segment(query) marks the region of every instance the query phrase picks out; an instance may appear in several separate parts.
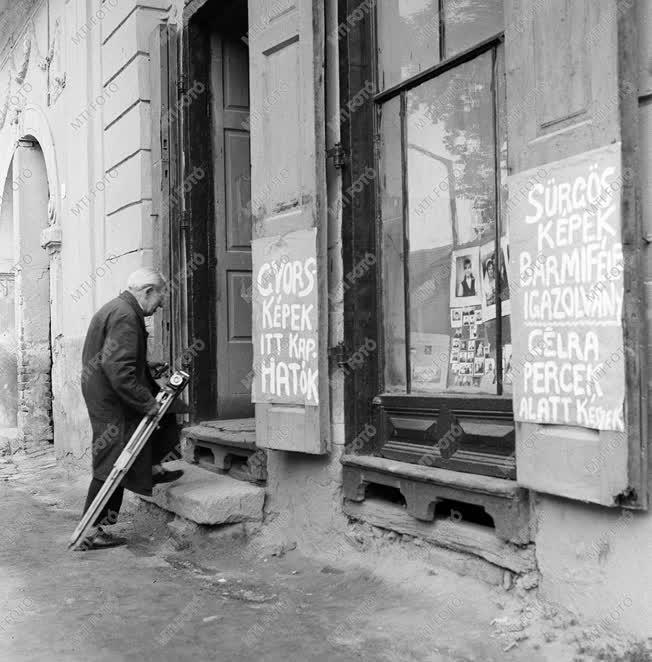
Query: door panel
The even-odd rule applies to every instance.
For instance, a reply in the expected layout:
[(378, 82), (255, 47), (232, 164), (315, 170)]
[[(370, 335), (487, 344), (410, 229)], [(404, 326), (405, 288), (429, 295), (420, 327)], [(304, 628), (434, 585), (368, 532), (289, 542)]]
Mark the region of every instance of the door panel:
[[(636, 210), (635, 182), (624, 177), (629, 167), (635, 170), (637, 147), (636, 104), (632, 94), (638, 66), (631, 51), (635, 25), (634, 3), (592, 2), (585, 0), (566, 0), (538, 8), (536, 0), (506, 0), (506, 33), (507, 108), (517, 109), (509, 114), (508, 131), (510, 181), (516, 184), (534, 171), (544, 173), (543, 182), (528, 180), (528, 190), (561, 181), (572, 157), (589, 160), (589, 169), (597, 168), (597, 150), (619, 151), (612, 158), (623, 177), (610, 195), (618, 209), (622, 243), (624, 292), (622, 337), (616, 334), (606, 350), (614, 350), (609, 361), (625, 374), (625, 433), (590, 425), (536, 423), (517, 413), (516, 440), (517, 479), (522, 486), (559, 496), (611, 506), (647, 507), (647, 468), (644, 399), (639, 388), (645, 365), (637, 348), (643, 347), (640, 301), (642, 235)], [(509, 212), (512, 240), (517, 226), (527, 216), (519, 209), (519, 196), (528, 196), (510, 184)], [(513, 365), (520, 366), (524, 376), (534, 362), (532, 351), (514, 344)], [(512, 283), (521, 278), (515, 242), (512, 247)], [(525, 99), (533, 107), (532, 113), (525, 110)], [(569, 38), (578, 33), (586, 36), (581, 40)], [(512, 28), (521, 20), (521, 29)]]
[[(330, 425), (328, 363), (328, 323), (327, 210), (325, 118), (325, 4), (306, 0), (249, 0), (248, 7), (251, 84), (252, 190), (255, 241), (274, 239), (277, 247), (286, 240), (293, 245), (301, 238), (312, 237), (310, 245), (304, 245), (302, 258), (313, 257), (317, 266), (318, 330), (318, 405), (269, 401), (256, 403), (256, 444), (261, 447), (316, 454), (328, 453), (330, 442)], [(257, 327), (256, 348), (260, 347), (261, 329)], [(264, 265), (262, 261), (254, 265), (257, 275)], [(271, 242), (262, 241), (260, 245), (271, 246)]]
[(236, 272), (230, 271), (227, 273), (229, 310), (228, 311), (229, 329), (228, 339), (232, 342), (244, 342), (251, 343), (252, 329), (251, 306), (249, 294), (252, 280), (251, 272)]
[(222, 418), (252, 417), (254, 413), (248, 377), (252, 364), (251, 323), (251, 202), (250, 147), (248, 125), (249, 109), (248, 50), (242, 41), (214, 34), (211, 40), (211, 100), (212, 118), (215, 214), (215, 270), (217, 301), (216, 319), (217, 397), (217, 415)]
[(226, 246), (228, 250), (251, 251), (250, 241), (252, 236), (250, 203), (251, 198), (250, 159), (250, 144), (248, 132), (243, 131), (225, 130), (226, 207)]

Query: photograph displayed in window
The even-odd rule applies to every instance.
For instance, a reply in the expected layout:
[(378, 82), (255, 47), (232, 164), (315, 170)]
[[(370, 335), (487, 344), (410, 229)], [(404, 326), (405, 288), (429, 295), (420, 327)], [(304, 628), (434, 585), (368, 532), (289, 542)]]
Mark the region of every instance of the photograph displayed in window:
[[(495, 252), (496, 216), (494, 118), (492, 86), (492, 53), (488, 52), (407, 92), (407, 152), (409, 275), (410, 291), (409, 316), (412, 391), (436, 391), (451, 388), (475, 389), (489, 393), (496, 393), (495, 322), (483, 317), (484, 285), (491, 282), (481, 270), (480, 250)], [(426, 287), (432, 282), (431, 295), (426, 301), (415, 295)]]
[[(498, 98), (504, 91), (501, 47), (489, 50), (401, 93), (403, 131), (389, 128), (389, 103), (395, 118), (397, 96), (384, 103), (381, 109), (380, 191), (381, 197), (385, 339), (385, 373), (387, 390), (414, 393), (471, 392), (496, 395), (504, 392), (501, 376), (510, 372), (509, 300), (506, 265), (508, 250), (508, 236), (497, 239), (506, 229), (498, 222), (506, 164), (506, 146), (501, 138), (505, 120), (496, 116), (505, 110)], [(407, 204), (402, 206), (398, 168), (399, 162)], [(401, 207), (402, 224), (396, 215)], [(400, 366), (405, 355), (405, 370)], [(400, 351), (405, 337), (405, 351)]]

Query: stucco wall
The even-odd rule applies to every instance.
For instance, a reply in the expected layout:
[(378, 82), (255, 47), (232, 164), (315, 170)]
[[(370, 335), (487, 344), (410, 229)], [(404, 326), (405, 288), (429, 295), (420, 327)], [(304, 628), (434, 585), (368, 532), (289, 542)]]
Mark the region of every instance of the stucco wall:
[[(147, 262), (151, 247), (151, 233), (148, 234), (150, 189), (148, 104), (147, 39), (158, 19), (161, 8), (171, 4), (163, 1), (106, 0), (88, 3), (84, 0), (38, 2), (26, 23), (14, 28), (14, 46), (0, 63), (0, 89), (8, 91), (0, 107), (0, 186), (4, 185), (19, 138), (34, 137), (43, 151), (57, 225), (61, 228), (61, 249), (50, 257), (52, 381), (55, 446), (58, 454), (87, 467), (89, 458), (90, 427), (80, 389), (81, 347), (93, 311), (123, 288), (128, 271)], [(24, 218), (14, 222), (14, 263), (18, 272), (26, 259), (21, 227)], [(33, 182), (28, 172), (22, 178), (25, 192)], [(46, 252), (32, 241), (29, 251)], [(130, 122), (129, 109), (142, 121)], [(48, 224), (47, 216), (37, 221), (44, 229)], [(2, 237), (10, 232), (3, 222)], [(47, 312), (42, 310), (43, 323), (47, 322)]]
[(652, 637), (652, 607), (648, 587), (652, 585), (652, 567), (649, 561), (652, 554), (652, 515), (645, 513), (603, 508), (548, 496), (539, 495), (536, 508), (539, 519), (539, 529), (536, 539), (536, 554), (542, 578), (541, 591), (546, 599), (560, 603), (585, 618), (604, 623), (605, 627), (620, 629), (644, 637)]
[[(67, 3), (63, 2), (39, 3), (24, 24), (14, 33), (14, 47), (0, 63), (0, 84), (6, 92), (0, 114), (0, 179), (4, 186), (19, 138), (36, 139), (45, 160), (47, 174), (42, 186), (30, 170), (14, 172), (14, 208), (21, 197), (27, 202), (38, 186), (47, 201), (47, 187), (54, 203), (54, 219), (60, 224), (64, 238), (62, 248), (64, 268), (51, 267), (50, 275), (54, 277), (49, 294), (51, 301), (51, 320), (47, 319), (47, 302), (39, 314), (32, 314), (26, 323), (43, 325), (48, 336), (47, 326), (51, 326), (51, 336), (59, 341), (65, 336), (75, 337), (81, 333), (81, 321), (87, 311), (70, 309), (60, 295), (66, 284), (76, 282), (90, 263), (89, 228), (92, 223), (89, 215), (82, 226), (73, 230), (68, 221), (68, 205), (93, 171), (93, 161), (85, 161), (78, 150), (88, 139), (88, 133), (75, 135), (68, 123), (68, 117), (74, 107), (87, 98), (88, 78), (85, 69), (86, 53), (74, 53), (68, 36), (70, 28), (80, 19), (79, 8), (83, 3)], [(39, 231), (48, 226), (48, 214), (44, 209), (37, 213), (38, 218), (26, 218), (19, 206), (14, 217), (13, 240), (13, 266), (19, 283), (23, 274), (26, 280), (21, 289), (27, 288), (29, 264), (48, 264), (48, 255), (39, 245)], [(56, 398), (60, 398), (67, 387), (75, 385), (78, 359), (68, 362), (60, 357), (52, 367), (52, 386), (43, 381)], [(69, 403), (68, 415), (83, 418), (83, 404), (78, 396)], [(67, 445), (74, 442), (54, 411), (54, 421)], [(69, 151), (78, 151), (75, 159), (70, 158)], [(34, 348), (24, 347), (27, 354)]]

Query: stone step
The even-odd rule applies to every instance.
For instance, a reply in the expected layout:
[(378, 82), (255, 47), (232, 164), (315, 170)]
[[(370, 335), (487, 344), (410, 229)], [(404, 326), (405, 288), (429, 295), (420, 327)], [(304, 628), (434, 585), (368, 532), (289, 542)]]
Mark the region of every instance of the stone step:
[(142, 499), (199, 524), (212, 525), (262, 520), (265, 490), (252, 484), (234, 479), (226, 475), (219, 475), (187, 463), (181, 460), (164, 464), (167, 470), (183, 469), (184, 474), (180, 479), (172, 483), (155, 485), (152, 497), (141, 497)]
[(198, 424), (184, 428), (183, 433), (187, 439), (210, 442), (220, 445), (230, 446), (255, 451), (256, 447), (255, 419), (240, 419), (205, 421)]
[(256, 447), (255, 419), (234, 419), (226, 420), (205, 421), (185, 428), (182, 433), (186, 440), (184, 459), (208, 470), (222, 473), (229, 472), (231, 476), (243, 480), (259, 483), (265, 482), (267, 477), (266, 468), (266, 452)]

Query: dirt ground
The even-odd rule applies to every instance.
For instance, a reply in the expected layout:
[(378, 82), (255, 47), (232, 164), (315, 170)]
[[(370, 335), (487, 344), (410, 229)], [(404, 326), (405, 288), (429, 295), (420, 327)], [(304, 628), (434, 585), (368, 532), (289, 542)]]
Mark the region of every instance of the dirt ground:
[(0, 621), (0, 659), (14, 662), (43, 661), (76, 661), (207, 660), (290, 662), (318, 661), (457, 662), (623, 660), (638, 662), (652, 659), (628, 642), (580, 624), (567, 613), (467, 577), (461, 577), (396, 548), (361, 553), (353, 548), (330, 550), (325, 546), (322, 555), (305, 556), (298, 550), (268, 545), (264, 527), (237, 525), (208, 530), (181, 523), (157, 508), (129, 498), (115, 530), (130, 538), (127, 547), (99, 551), (69, 552), (66, 544), (79, 519), (89, 476), (65, 471), (47, 454), (18, 461), (0, 459), (0, 584), (3, 594)]

